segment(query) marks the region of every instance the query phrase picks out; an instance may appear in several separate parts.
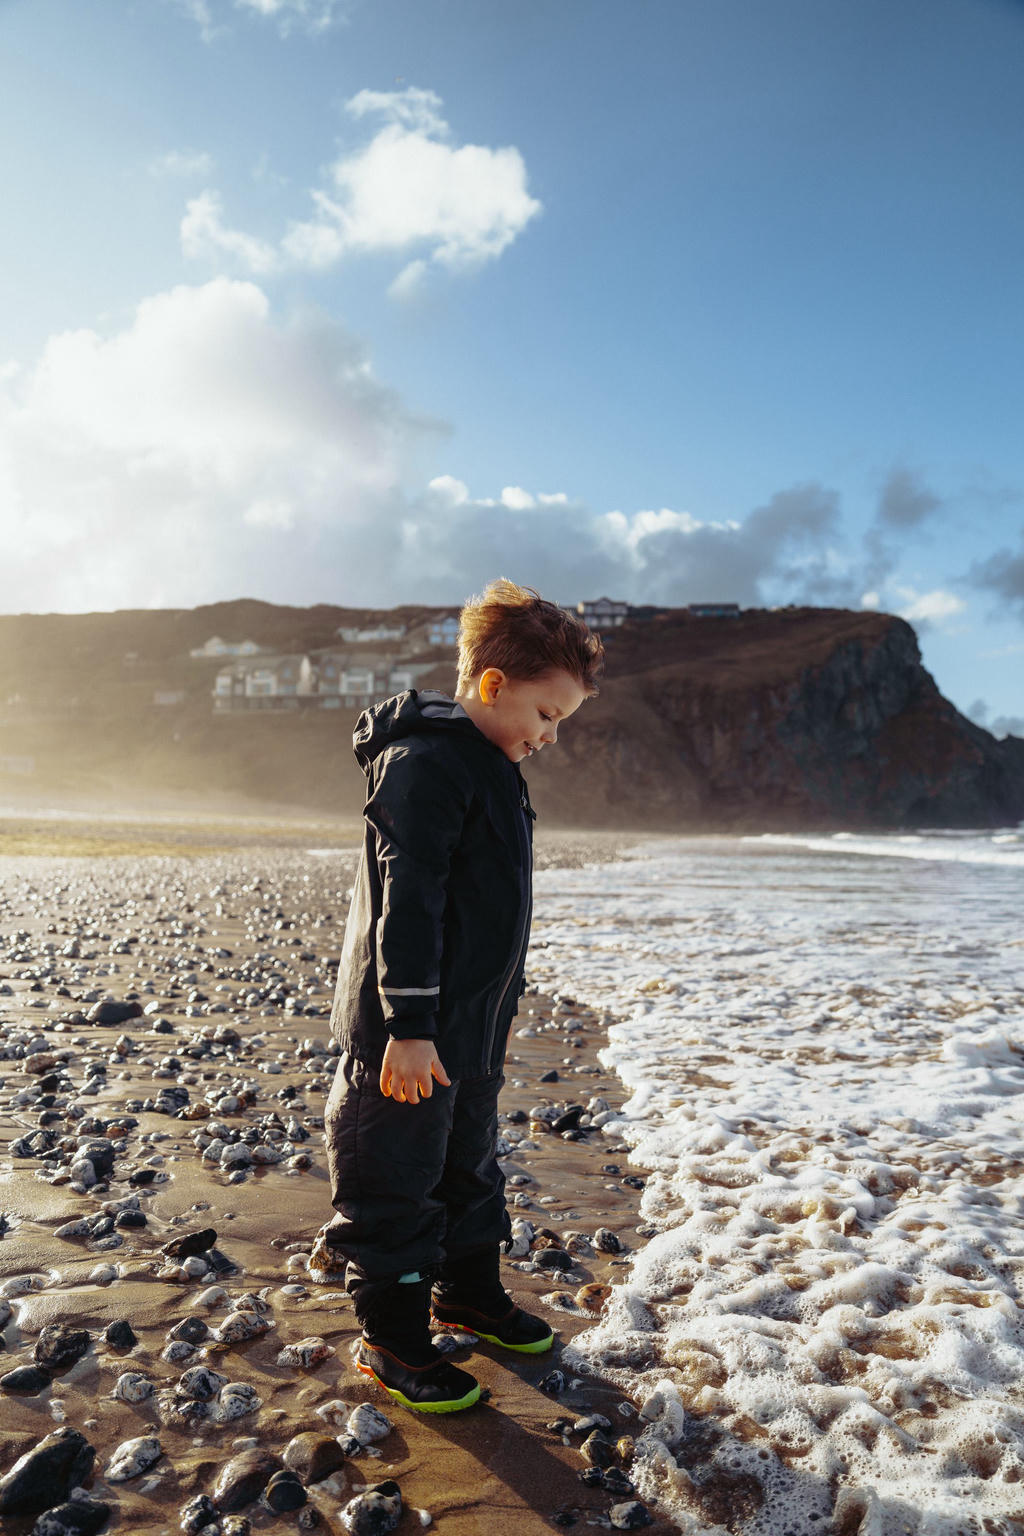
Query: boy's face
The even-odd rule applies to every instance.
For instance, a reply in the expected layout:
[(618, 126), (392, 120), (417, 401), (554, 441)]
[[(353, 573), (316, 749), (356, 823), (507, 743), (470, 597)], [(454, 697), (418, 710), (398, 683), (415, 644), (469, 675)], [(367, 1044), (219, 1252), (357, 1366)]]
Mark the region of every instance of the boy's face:
[(499, 746), (509, 760), (517, 763), (556, 741), (559, 724), (576, 711), (587, 695), (575, 678), (567, 671), (553, 670), (531, 680), (513, 680), (498, 668), (488, 668), (477, 680), (477, 698), (481, 707), (472, 712), (473, 720), (489, 739)]

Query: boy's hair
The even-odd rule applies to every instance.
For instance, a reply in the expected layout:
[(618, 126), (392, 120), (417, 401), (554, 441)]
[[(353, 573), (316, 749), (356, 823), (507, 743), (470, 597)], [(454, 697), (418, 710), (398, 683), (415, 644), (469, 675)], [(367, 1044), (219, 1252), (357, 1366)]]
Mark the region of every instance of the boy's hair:
[(500, 669), (512, 680), (527, 681), (553, 670), (563, 670), (571, 674), (589, 696), (597, 695), (596, 679), (603, 661), (603, 647), (599, 638), (576, 616), (531, 590), (502, 577), (490, 583), (482, 595), (470, 598), (461, 610), (458, 646), (458, 691), (490, 666)]

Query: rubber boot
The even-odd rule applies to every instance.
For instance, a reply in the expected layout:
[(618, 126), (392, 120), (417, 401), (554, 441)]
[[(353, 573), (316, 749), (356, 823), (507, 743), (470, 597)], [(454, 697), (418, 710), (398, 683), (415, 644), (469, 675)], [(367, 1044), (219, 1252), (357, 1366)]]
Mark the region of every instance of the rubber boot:
[(475, 1378), (451, 1364), (433, 1345), (429, 1332), (430, 1278), (416, 1272), (397, 1278), (374, 1281), (350, 1268), (345, 1278), (363, 1334), (355, 1359), (356, 1368), (377, 1381), (391, 1397), (410, 1410), (431, 1413), (448, 1413), (468, 1408), (479, 1399), (481, 1390)]
[(550, 1326), (540, 1318), (522, 1310), (503, 1288), (500, 1277), (500, 1249), (489, 1245), (446, 1260), (441, 1266), (433, 1292), (432, 1311), (435, 1320), (447, 1328), (472, 1332), (488, 1342), (523, 1353), (542, 1353), (551, 1348), (554, 1336)]

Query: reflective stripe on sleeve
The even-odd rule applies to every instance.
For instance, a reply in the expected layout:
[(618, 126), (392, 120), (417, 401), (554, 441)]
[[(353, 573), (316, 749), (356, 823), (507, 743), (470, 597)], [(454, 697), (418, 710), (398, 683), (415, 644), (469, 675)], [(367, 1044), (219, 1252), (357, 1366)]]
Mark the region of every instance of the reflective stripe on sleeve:
[(379, 985), (378, 992), (383, 996), (395, 997), (408, 996), (430, 996), (439, 995), (439, 985), (428, 988), (386, 988)]

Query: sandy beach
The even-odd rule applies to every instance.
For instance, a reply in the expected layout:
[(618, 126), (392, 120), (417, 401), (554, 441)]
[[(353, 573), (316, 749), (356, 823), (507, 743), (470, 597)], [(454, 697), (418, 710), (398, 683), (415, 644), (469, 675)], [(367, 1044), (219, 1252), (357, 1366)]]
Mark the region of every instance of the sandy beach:
[[(573, 1526), (673, 1529), (635, 1500), (628, 1473), (637, 1408), (611, 1382), (559, 1372), (562, 1346), (593, 1320), (644, 1238), (638, 1207), (643, 1178), (620, 1143), (586, 1124), (623, 1101), (620, 1081), (596, 1060), (608, 1022), (553, 988), (527, 993), (513, 1029), (502, 1101), (504, 1161), (518, 1240), (505, 1279), (525, 1303), (546, 1312), (558, 1332), (554, 1352), (531, 1360), (484, 1345), (458, 1354), (487, 1388), (486, 1403), (463, 1415), (430, 1420), (404, 1412), (351, 1366), (356, 1320), (341, 1286), (306, 1269), (313, 1237), (329, 1213), (321, 1115), (331, 1075), (328, 1017), (353, 856), (320, 837), (321, 852), (248, 846), (238, 827), (182, 835), (113, 826), (72, 857), (53, 855), (63, 833), (34, 823), (7, 845), (0, 912), (0, 1023), (4, 1234), (0, 1246), (0, 1313), (7, 1316), (0, 1400), (0, 1475), (29, 1452), (49, 1457), (34, 1479), (0, 1482), (6, 1529), (19, 1536), (78, 1483), (110, 1513), (80, 1511), (64, 1528), (152, 1533), (185, 1529), (239, 1536), (247, 1529), (388, 1529), (393, 1494), (352, 1506), (364, 1491), (393, 1480), (401, 1494), (400, 1532), (434, 1524), (453, 1535)], [(578, 835), (542, 840), (537, 863), (578, 863), (614, 852), (615, 841)], [(38, 1443), (63, 1426), (87, 1442), (68, 1480), (66, 1443), (49, 1452)], [(382, 1409), (393, 1427), (377, 1433), (362, 1404)], [(133, 1441), (124, 1477), (114, 1453)]]

